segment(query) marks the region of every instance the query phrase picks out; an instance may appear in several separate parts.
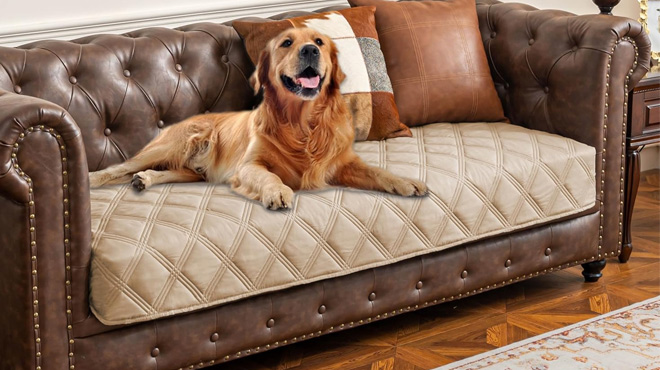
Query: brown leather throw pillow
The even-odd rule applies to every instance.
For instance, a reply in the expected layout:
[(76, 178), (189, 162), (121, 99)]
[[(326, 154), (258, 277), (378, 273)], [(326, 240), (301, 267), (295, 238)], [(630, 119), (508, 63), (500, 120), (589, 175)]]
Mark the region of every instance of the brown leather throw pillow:
[(356, 140), (379, 140), (387, 138), (412, 136), (410, 129), (400, 121), (384, 59), (380, 46), (375, 26), (374, 7), (360, 7), (315, 14), (276, 21), (260, 19), (252, 21), (234, 21), (232, 24), (244, 41), (248, 53), (254, 64), (258, 60), (259, 54), (266, 46), (268, 41), (286, 29), (296, 27), (311, 27), (329, 36), (335, 43), (339, 52), (339, 64), (347, 77), (339, 87), (351, 113), (356, 131)]
[(376, 6), (376, 27), (402, 122), (411, 127), (428, 123), (449, 122), (501, 121), (505, 119), (502, 107), (494, 86), (479, 30), (475, 0), (422, 1), (396, 2), (380, 0), (348, 0), (351, 6)]

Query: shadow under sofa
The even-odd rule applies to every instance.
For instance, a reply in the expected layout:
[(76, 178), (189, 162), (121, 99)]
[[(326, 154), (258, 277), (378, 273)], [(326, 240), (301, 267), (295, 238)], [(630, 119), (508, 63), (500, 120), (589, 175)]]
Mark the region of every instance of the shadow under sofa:
[[(6, 331), (0, 339), (0, 367), (16, 369), (159, 369), (200, 368), (478, 293), (563, 268), (583, 263), (587, 281), (597, 280), (606, 258), (620, 254), (623, 203), (627, 93), (648, 70), (650, 44), (640, 25), (625, 18), (601, 16), (575, 16), (561, 11), (537, 10), (529, 6), (486, 0), (477, 4), (482, 37), (495, 84), (508, 118), (514, 125), (561, 136), (593, 148), (593, 183), (586, 182), (593, 194), (593, 205), (539, 224), (523, 225), (505, 234), (486, 236), (431, 253), (423, 253), (391, 263), (158, 319), (123, 325), (103, 325), (90, 310), (90, 268), (92, 256), (93, 203), (87, 180), (89, 172), (126, 159), (124, 152), (135, 152), (166, 125), (205, 111), (222, 111), (240, 104), (246, 110), (255, 103), (246, 78), (254, 69), (236, 32), (228, 25), (206, 23), (182, 27), (179, 31), (159, 29), (138, 30), (123, 36), (94, 35), (72, 42), (42, 41), (19, 48), (0, 48), (0, 62), (6, 71), (0, 75), (0, 217), (3, 252), (0, 291), (8, 300), (0, 311), (0, 324)], [(181, 84), (177, 99), (163, 90), (158, 97), (140, 93), (114, 97), (117, 81), (139, 77), (141, 63), (158, 73), (203, 76), (214, 89), (198, 99), (199, 90), (189, 78)], [(100, 112), (111, 106), (125, 114), (144, 113), (144, 107), (157, 106), (163, 101), (177, 108), (165, 117), (141, 117), (142, 125), (121, 124), (123, 115), (106, 116)], [(194, 72), (185, 68), (210, 55), (217, 60)], [(112, 53), (81, 53), (82, 45), (99, 45)], [(553, 45), (541, 54), (527, 53), (538, 43)], [(135, 38), (140, 38), (150, 53), (135, 53)], [(79, 94), (62, 95), (77, 83), (86, 88)], [(51, 73), (56, 67), (69, 66), (64, 74)], [(107, 55), (122, 55), (125, 59), (107, 59)], [(356, 144), (371, 148), (388, 144)], [(133, 55), (148, 55), (145, 60), (133, 59)], [(147, 82), (159, 86), (156, 77)], [(62, 106), (72, 107), (70, 115)]]

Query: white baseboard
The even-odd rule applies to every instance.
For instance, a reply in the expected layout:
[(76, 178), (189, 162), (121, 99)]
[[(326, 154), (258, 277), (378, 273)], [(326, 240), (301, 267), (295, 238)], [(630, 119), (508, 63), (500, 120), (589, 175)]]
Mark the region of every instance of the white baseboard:
[(235, 1), (217, 1), (212, 7), (208, 6), (194, 8), (188, 7), (175, 10), (170, 9), (165, 11), (154, 9), (147, 12), (95, 17), (79, 20), (64, 20), (35, 24), (28, 24), (3, 28), (0, 24), (0, 46), (15, 46), (39, 40), (52, 39), (60, 39), (67, 40), (94, 34), (106, 33), (117, 34), (123, 33), (146, 27), (166, 27), (171, 28), (197, 22), (223, 22), (238, 18), (251, 16), (264, 17), (287, 11), (302, 10), (312, 10), (328, 6), (343, 5), (348, 5), (345, 0), (237, 0)]

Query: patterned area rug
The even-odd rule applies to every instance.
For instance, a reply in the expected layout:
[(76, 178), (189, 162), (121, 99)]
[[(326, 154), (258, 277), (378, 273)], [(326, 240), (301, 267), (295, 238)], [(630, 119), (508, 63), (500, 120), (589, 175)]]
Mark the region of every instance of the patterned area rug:
[(660, 296), (569, 326), (518, 342), (435, 369), (438, 370), (474, 370), (478, 369), (497, 370), (624, 370), (632, 369), (641, 370), (660, 370)]

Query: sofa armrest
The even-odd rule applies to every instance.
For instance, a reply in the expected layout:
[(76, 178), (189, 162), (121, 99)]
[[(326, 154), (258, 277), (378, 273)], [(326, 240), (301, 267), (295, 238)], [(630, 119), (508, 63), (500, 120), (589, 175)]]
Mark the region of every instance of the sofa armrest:
[(73, 324), (88, 316), (88, 269), (90, 254), (90, 208), (87, 161), (80, 129), (65, 109), (46, 101), (0, 90), (0, 228), (0, 248), (2, 255), (0, 262), (0, 295), (6, 299), (0, 307), (0, 326), (6, 330), (0, 341), (3, 354), (0, 358), (0, 368), (34, 369), (46, 364), (53, 369), (69, 369), (69, 353), (73, 352)]
[(565, 136), (595, 147), (597, 155), (596, 176), (597, 203), (601, 216), (601, 243), (598, 247), (599, 258), (619, 255), (621, 248), (624, 189), (625, 146), (628, 93), (650, 68), (650, 40), (639, 23), (627, 18), (602, 15), (576, 15), (558, 10), (539, 10), (527, 5), (489, 0), (478, 0), (477, 9), (481, 33), (494, 81), (507, 116), (512, 123)]

